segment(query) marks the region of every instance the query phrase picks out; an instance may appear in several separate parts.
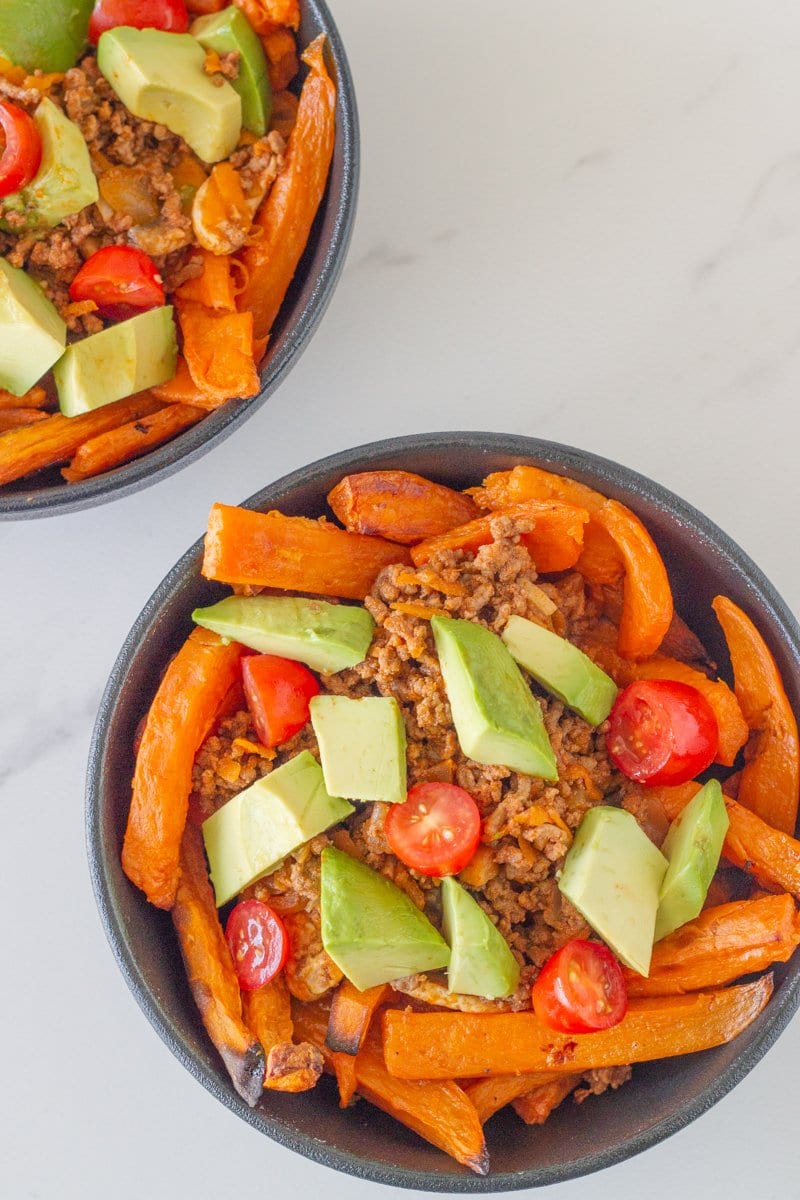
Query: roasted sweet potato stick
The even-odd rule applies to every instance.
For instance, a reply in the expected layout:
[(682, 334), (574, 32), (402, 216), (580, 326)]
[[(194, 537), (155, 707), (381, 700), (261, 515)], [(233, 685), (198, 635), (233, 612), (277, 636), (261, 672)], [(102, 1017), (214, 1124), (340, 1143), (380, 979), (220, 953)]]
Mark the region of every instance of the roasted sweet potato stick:
[(503, 517), (530, 523), (530, 532), (523, 534), (521, 540), (527, 547), (539, 571), (544, 573), (565, 570), (575, 565), (583, 543), (583, 530), (588, 517), (586, 510), (568, 504), (534, 501), (526, 501), (455, 528), (444, 534), (426, 539), (412, 548), (411, 553), (415, 565), (422, 566), (437, 552), (443, 550), (462, 550), (474, 552), (484, 545), (493, 541), (492, 522)]
[(361, 991), (346, 979), (338, 987), (332, 999), (326, 1042), (331, 1050), (353, 1056), (357, 1054), (366, 1036), (373, 1014), (390, 992), (388, 985), (380, 985)]
[(495, 1075), (469, 1081), (461, 1085), (475, 1107), (482, 1124), (501, 1109), (532, 1090), (553, 1080), (553, 1073), (546, 1071), (524, 1074)]
[(399, 470), (366, 472), (345, 476), (328, 495), (328, 504), (348, 531), (381, 536), (397, 542), (412, 544), (447, 532), (476, 518), (478, 514), (475, 504), (464, 494), (411, 473)]
[(261, 34), (268, 32), (277, 25), (287, 26), (295, 30), (299, 29), (300, 17), (299, 0), (234, 0), (235, 5), (240, 8), (256, 31)]
[(32, 408), (16, 408), (8, 407), (0, 410), (0, 434), (5, 433), (13, 429), (34, 424), (48, 419), (48, 413)]
[(405, 548), (382, 539), (346, 532), (330, 524), (301, 517), (289, 517), (277, 512), (263, 514), (236, 507), (214, 504), (209, 515), (202, 571), (205, 577), (231, 584), (281, 588), (344, 598), (363, 600), (381, 569), (391, 563), (408, 562), (410, 556)]
[(574, 1074), (568, 1074), (560, 1078), (541, 1084), (513, 1101), (513, 1107), (518, 1116), (528, 1125), (543, 1125), (553, 1110), (561, 1104), (580, 1082), (582, 1076)]
[[(725, 802), (729, 820), (729, 825), (723, 846), (723, 855), (730, 863), (744, 870), (768, 891), (789, 892), (800, 900), (800, 841), (773, 828), (754, 813), (726, 795)], [(699, 784), (691, 782), (683, 785), (650, 789), (659, 799), (668, 817), (673, 820), (699, 790)]]
[(173, 905), (178, 884), (180, 844), (186, 822), (194, 756), (210, 731), (220, 706), (237, 677), (241, 648), (235, 644), (226, 645), (214, 634), (197, 627), (170, 663), (150, 707), (137, 755), (130, 809), (122, 853), (122, 865), (130, 880), (144, 891), (151, 904), (167, 909)]
[(332, 1059), (347, 1059), (354, 1065), (358, 1091), (364, 1098), (478, 1174), (487, 1174), (489, 1163), (481, 1123), (476, 1110), (463, 1089), (453, 1082), (413, 1082), (394, 1078), (387, 1072), (382, 1053), (380, 1035), (373, 1027), (357, 1057), (332, 1053), (325, 1044), (328, 1012), (323, 1004), (293, 1004), (296, 1035), (322, 1047), (329, 1064), (333, 1070)]
[(269, 80), (273, 93), (280, 92), (286, 89), (298, 73), (299, 65), (295, 40), (291, 32), (285, 28), (279, 28), (262, 36), (262, 43), (267, 60)]
[(206, 410), (185, 405), (172, 404), (153, 414), (128, 423), (89, 440), (80, 446), (67, 468), (62, 469), (62, 474), (67, 481), (75, 481), (97, 475), (136, 458), (194, 424), (207, 415)]
[(253, 318), (249, 312), (219, 312), (194, 303), (178, 302), (177, 307), (179, 323), (183, 336), (183, 355), (191, 378), (200, 391), (208, 397), (208, 402), (217, 406), (232, 398), (255, 396), (259, 390), (260, 383), (253, 359)]
[(0, 486), (38, 470), (68, 461), (82, 443), (106, 431), (154, 412), (162, 407), (161, 402), (148, 392), (144, 392), (101, 407), (79, 416), (68, 418), (58, 413), (41, 422), (10, 431), (0, 439)]
[(702, 1050), (730, 1041), (754, 1019), (767, 1003), (772, 991), (772, 975), (764, 975), (756, 981), (723, 990), (673, 997), (633, 1000), (621, 1023), (603, 1032), (581, 1035), (561, 1035), (542, 1025), (533, 1013), (489, 1014), (433, 1013), (387, 1010), (382, 1016), (386, 1065), (391, 1075), (405, 1079), (448, 1079), (489, 1074), (507, 1074), (511, 1065), (522, 1073), (551, 1070), (555, 1073), (571, 1073), (675, 1056)]
[(215, 401), (209, 395), (197, 386), (189, 373), (189, 369), (183, 356), (179, 354), (177, 362), (176, 374), (172, 379), (151, 389), (153, 395), (165, 403), (176, 404), (184, 404), (197, 407), (203, 407), (210, 410), (217, 406)]
[(0, 387), (0, 411), (19, 408), (32, 409), (43, 409), (47, 403), (47, 395), (44, 389), (37, 385), (21, 396), (16, 396)]
[(593, 520), (601, 525), (616, 544), (624, 564), (623, 605), (619, 633), (619, 650), (624, 656), (635, 660), (648, 658), (657, 651), (671, 625), (673, 614), (673, 600), (666, 569), (653, 540), (641, 521), (628, 508), (614, 500), (608, 500), (604, 506), (591, 515)]
[(187, 826), (181, 843), (180, 860), (180, 876), (172, 912), (172, 919), (178, 938), (192, 994), (209, 1037), (220, 1054), (238, 1093), (252, 1108), (261, 1094), (265, 1070), (264, 1055), (261, 1044), (242, 1021), (241, 996), (232, 960), (219, 920), (206, 865), (200, 828), (193, 824)]
[(738, 796), (738, 801), (775, 828), (787, 834), (793, 834), (796, 826), (800, 791), (800, 752), (797, 723), (785, 691), (777, 665), (765, 642), (749, 617), (726, 597), (718, 595), (713, 602), (713, 608), (723, 628), (733, 668), (735, 692), (750, 730), (758, 734), (753, 755), (746, 753), (747, 761), (742, 773)]
[(256, 224), (264, 233), (241, 253), (249, 274), (248, 283), (238, 299), (240, 309), (254, 315), (254, 337), (259, 338), (269, 333), (306, 245), (313, 222), (324, 193), (334, 146), (336, 87), (324, 63), (324, 35), (320, 35), (306, 49), (301, 58), (310, 69), (302, 88), (296, 120), (290, 136), (286, 153), (286, 164), (256, 216)]
[(182, 300), (196, 303), (216, 311), (234, 312), (236, 308), (235, 298), (236, 292), (232, 269), (232, 259), (229, 255), (212, 253), (204, 249), (199, 249), (196, 256), (203, 267), (199, 275), (185, 282), (176, 290), (175, 295)]
[(661, 996), (720, 987), (742, 976), (763, 970), (774, 963), (787, 961), (800, 941), (800, 923), (792, 895), (785, 893), (737, 901), (708, 909), (654, 945), (649, 978), (624, 968), (629, 996)]
[(297, 1093), (314, 1087), (323, 1069), (323, 1057), (318, 1048), (307, 1043), (294, 1044), (289, 992), (283, 976), (278, 976), (256, 991), (242, 992), (242, 1011), (245, 1024), (259, 1040), (266, 1056), (265, 1089)]

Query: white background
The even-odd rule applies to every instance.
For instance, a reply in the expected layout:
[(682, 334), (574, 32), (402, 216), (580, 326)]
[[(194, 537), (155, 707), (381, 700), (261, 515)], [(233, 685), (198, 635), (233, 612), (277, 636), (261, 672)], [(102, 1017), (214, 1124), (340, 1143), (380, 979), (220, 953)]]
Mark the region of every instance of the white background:
[[(127, 500), (72, 516), (1, 526), (0, 855), (3, 905), (0, 1197), (4, 1200), (191, 1200), (319, 1194), (360, 1198), (390, 1191), (316, 1167), (260, 1137), (203, 1090), (161, 1044), (130, 997), (105, 942), (92, 900), (83, 844), (83, 776), (91, 726), (107, 672), (132, 621), (159, 580), (201, 531), (212, 500), (236, 502), (285, 472), (330, 452), (388, 435), (451, 428), (520, 432), (580, 445), (648, 473), (701, 508), (752, 554), (794, 608), (800, 607), (795, 475), (800, 336), (800, 11), (792, 0), (618, 0), (378, 2), (339, 0), (334, 7), (355, 73), (362, 123), (363, 175), (358, 221), (347, 267), (326, 318), (302, 360), (277, 395), (226, 443), (170, 480)], [(793, 1100), (800, 1048), (797, 1019), (753, 1073), (717, 1107), (668, 1143), (600, 1175), (550, 1189), (553, 1200), (725, 1195), (727, 1200), (797, 1196), (797, 1107)]]

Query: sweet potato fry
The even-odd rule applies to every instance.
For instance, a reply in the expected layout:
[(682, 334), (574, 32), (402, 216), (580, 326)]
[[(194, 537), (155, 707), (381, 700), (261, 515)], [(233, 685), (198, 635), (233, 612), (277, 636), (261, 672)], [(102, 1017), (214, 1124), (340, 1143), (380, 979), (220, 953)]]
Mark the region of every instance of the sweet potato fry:
[(775, 963), (787, 961), (800, 941), (800, 924), (793, 897), (786, 893), (736, 901), (703, 911), (697, 918), (676, 930), (654, 946), (649, 978), (624, 968), (629, 997), (663, 996), (720, 987), (744, 975), (761, 971)]
[(586, 1035), (561, 1035), (542, 1025), (532, 1012), (504, 1014), (422, 1013), (388, 1010), (383, 1013), (383, 1041), (386, 1065), (392, 1077), (433, 1080), (507, 1073), (511, 1064), (522, 1073), (541, 1071), (571, 1073), (669, 1057), (699, 1051), (730, 1041), (760, 1013), (772, 993), (772, 975), (766, 975), (753, 982), (718, 991), (632, 1001), (624, 1020), (610, 1030)]
[(513, 1107), (518, 1116), (528, 1125), (543, 1125), (548, 1117), (577, 1086), (582, 1078), (579, 1074), (568, 1074), (544, 1083), (525, 1093), (513, 1101)]
[(259, 338), (269, 333), (306, 245), (316, 213), (324, 193), (334, 146), (336, 87), (327, 70), (324, 60), (324, 35), (320, 35), (306, 49), (301, 58), (310, 68), (302, 88), (297, 116), (286, 151), (286, 164), (256, 216), (256, 223), (264, 233), (241, 253), (249, 274), (248, 283), (238, 299), (240, 310), (252, 312), (254, 319), (254, 337)]
[(346, 1108), (352, 1104), (356, 1095), (357, 1085), (354, 1056), (340, 1052), (331, 1051), (327, 1044), (326, 1039), (330, 1010), (330, 1000), (326, 997), (316, 1001), (310, 1002), (292, 1001), (292, 1012), (296, 1036), (303, 1038), (305, 1042), (316, 1047), (322, 1055), (327, 1072), (335, 1075), (340, 1098), (340, 1108)]
[(641, 521), (628, 508), (614, 500), (609, 500), (591, 516), (613, 539), (624, 563), (623, 606), (619, 631), (619, 650), (624, 656), (635, 660), (648, 658), (658, 650), (671, 625), (673, 614), (673, 599), (665, 566), (653, 540)]
[(16, 396), (0, 387), (0, 411), (19, 408), (32, 409), (41, 409), (46, 406), (48, 398), (44, 389), (39, 386), (35, 386), (21, 396)]
[(66, 480), (71, 482), (95, 476), (138, 457), (196, 423), (208, 413), (203, 409), (173, 403), (155, 413), (110, 430), (91, 439), (81, 445), (67, 468), (63, 468), (61, 473)]
[(586, 510), (568, 504), (534, 501), (526, 501), (455, 528), (444, 534), (426, 539), (412, 548), (411, 555), (416, 566), (424, 565), (436, 552), (443, 550), (462, 550), (474, 552), (493, 540), (492, 521), (503, 516), (530, 523), (530, 532), (523, 534), (520, 540), (526, 545), (539, 571), (543, 573), (565, 570), (575, 565), (583, 543), (583, 530), (588, 517)]
[(162, 406), (160, 401), (147, 391), (70, 418), (57, 414), (51, 415), (45, 421), (9, 431), (0, 441), (0, 485), (11, 482), (35, 471), (67, 461), (85, 441), (109, 430), (157, 411)]
[(203, 268), (200, 274), (182, 284), (175, 293), (181, 300), (197, 303), (215, 311), (235, 312), (236, 308), (235, 299), (236, 291), (232, 268), (233, 258), (224, 254), (213, 254), (201, 247), (196, 254)]
[(334, 1054), (325, 1044), (327, 1025), (327, 1011), (324, 1002), (313, 1004), (294, 1003), (293, 1008), (296, 1035), (322, 1047), (331, 1070), (335, 1059), (347, 1059), (354, 1067), (359, 1094), (470, 1169), (481, 1175), (488, 1173), (489, 1161), (478, 1113), (463, 1089), (451, 1080), (438, 1082), (400, 1080), (389, 1075), (384, 1062), (379, 1032), (373, 1028), (357, 1056)]
[(231, 584), (265, 586), (360, 600), (364, 600), (381, 568), (393, 563), (407, 563), (410, 557), (405, 547), (376, 538), (346, 532), (328, 523), (301, 517), (289, 517), (275, 511), (265, 514), (215, 503), (209, 516), (202, 573), (207, 578)]
[(212, 727), (220, 705), (237, 678), (241, 647), (235, 644), (226, 645), (214, 634), (196, 627), (170, 663), (150, 707), (137, 754), (130, 811), (122, 851), (122, 865), (129, 879), (144, 891), (151, 904), (168, 909), (173, 905), (178, 884), (180, 846), (187, 815), (194, 757)]
[(240, 991), (232, 960), (219, 920), (206, 866), (200, 828), (193, 824), (187, 826), (181, 843), (180, 858), (180, 877), (171, 916), (178, 938), (192, 994), (209, 1037), (220, 1054), (238, 1093), (252, 1108), (261, 1094), (265, 1070), (264, 1053), (261, 1045), (242, 1020)]
[(793, 834), (796, 826), (800, 793), (800, 752), (797, 723), (772, 654), (750, 618), (726, 597), (718, 595), (712, 604), (726, 638), (734, 674), (734, 688), (748, 727), (758, 734), (754, 755), (746, 754), (747, 761), (742, 773), (738, 796), (738, 801), (775, 828), (787, 834)]
[(291, 91), (285, 90), (273, 93), (273, 102), (270, 120), (270, 130), (274, 130), (281, 134), (285, 141), (289, 140), (292, 131), (296, 122), (299, 103), (297, 98)]
[(262, 34), (270, 30), (277, 25), (287, 26), (295, 30), (299, 29), (300, 17), (299, 0), (234, 0), (235, 5), (241, 9), (257, 33)]
[(48, 413), (32, 408), (8, 407), (0, 410), (0, 434), (5, 433), (13, 429), (34, 424), (48, 419)]
[(345, 476), (328, 495), (328, 502), (335, 515), (348, 531), (381, 536), (393, 541), (410, 544), (445, 533), (478, 517), (476, 505), (468, 496), (409, 472), (388, 470), (366, 472)]
[(468, 1081), (461, 1085), (475, 1107), (482, 1125), (501, 1109), (532, 1090), (555, 1079), (552, 1072), (543, 1071), (525, 1074), (501, 1074)]
[(346, 979), (338, 987), (332, 999), (326, 1042), (331, 1050), (354, 1056), (358, 1053), (366, 1035), (374, 1013), (390, 992), (388, 985), (380, 985), (361, 991)]
[(269, 80), (273, 93), (280, 92), (286, 89), (298, 73), (299, 65), (295, 40), (291, 32), (284, 27), (280, 27), (262, 36), (262, 43), (267, 60)]
[[(744, 870), (768, 891), (789, 892), (800, 900), (800, 841), (775, 829), (750, 810), (726, 795), (725, 801), (729, 822), (722, 853), (729, 862)], [(700, 785), (693, 781), (679, 786), (649, 789), (658, 797), (668, 817), (673, 820), (699, 790)]]
[(153, 395), (159, 400), (166, 404), (183, 404), (196, 407), (202, 407), (211, 410), (218, 405), (211, 397), (194, 383), (184, 356), (178, 355), (176, 374), (172, 379), (163, 384), (157, 385), (151, 389)]
[(217, 406), (233, 398), (255, 396), (261, 386), (253, 357), (253, 318), (249, 312), (226, 312), (209, 309), (202, 305), (183, 301), (177, 304), (178, 318), (183, 337), (183, 355), (190, 375), (197, 388), (208, 398), (206, 403)]

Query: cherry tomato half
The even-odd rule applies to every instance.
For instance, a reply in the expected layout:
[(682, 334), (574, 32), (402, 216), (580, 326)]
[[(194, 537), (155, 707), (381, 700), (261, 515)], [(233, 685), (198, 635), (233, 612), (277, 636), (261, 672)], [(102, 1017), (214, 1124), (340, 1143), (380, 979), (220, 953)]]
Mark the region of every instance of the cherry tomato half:
[(163, 31), (182, 33), (188, 31), (189, 23), (187, 8), (184, 0), (97, 0), (89, 24), (89, 41), (96, 45), (101, 34), (110, 29), (120, 26), (130, 26), (138, 29), (155, 28)]
[(0, 106), (0, 127), (5, 142), (0, 153), (0, 197), (11, 195), (31, 182), (39, 170), (42, 152), (41, 138), (34, 120), (27, 112), (8, 101), (1, 101)]
[(586, 940), (576, 939), (569, 942), (547, 960), (533, 985), (532, 1000), (535, 1013), (539, 1020), (550, 1028), (567, 1033), (588, 1033), (610, 1028), (622, 1020), (627, 1010), (627, 992), (624, 977), (618, 960), (606, 946)]
[(302, 729), (309, 719), (309, 701), (321, 691), (317, 679), (303, 664), (273, 655), (248, 655), (242, 658), (242, 677), (245, 696), (260, 742), (269, 748), (282, 744)]
[(115, 245), (98, 250), (87, 259), (74, 278), (69, 288), (70, 298), (77, 302), (91, 300), (97, 304), (100, 315), (112, 320), (123, 320), (164, 303), (165, 294), (157, 266), (147, 254), (133, 246)]
[(716, 718), (707, 700), (697, 689), (683, 682), (656, 679), (636, 681), (620, 692), (610, 713), (607, 746), (611, 759), (628, 778), (650, 785), (675, 785), (692, 779), (710, 765), (717, 753), (719, 734)]
[(283, 968), (288, 954), (289, 944), (287, 931), (280, 917), (269, 907), (260, 901), (252, 899), (238, 903), (230, 913), (226, 926), (225, 934), (241, 988), (246, 991), (254, 991), (266, 984)]
[(404, 803), (390, 805), (385, 819), (384, 830), (392, 851), (405, 865), (422, 874), (435, 877), (456, 874), (471, 861), (478, 846), (481, 830), (480, 812), (474, 799), (468, 792), (458, 786), (442, 782), (430, 782), (416, 785), (410, 789)]

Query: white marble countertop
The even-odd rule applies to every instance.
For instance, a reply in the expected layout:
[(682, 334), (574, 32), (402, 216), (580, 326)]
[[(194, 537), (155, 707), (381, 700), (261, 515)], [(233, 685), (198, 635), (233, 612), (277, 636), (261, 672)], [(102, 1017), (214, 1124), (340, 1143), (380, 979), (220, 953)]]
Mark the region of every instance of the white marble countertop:
[[(795, 550), (797, 393), (800, 385), (800, 14), (793, 0), (559, 1), (507, 0), (495, 25), (491, 5), (470, 0), (385, 4), (338, 0), (334, 5), (355, 73), (362, 121), (363, 173), (359, 215), (348, 264), (329, 311), (305, 356), (277, 394), (227, 442), (173, 478), (126, 500), (72, 516), (0, 526), (3, 583), (0, 719), (0, 838), (5, 905), (0, 1190), (3, 1200), (217, 1200), (228, 1196), (309, 1194), (361, 1198), (388, 1190), (327, 1171), (261, 1138), (202, 1089), (161, 1044), (129, 995), (104, 939), (90, 889), (83, 844), (83, 776), (91, 726), (106, 675), (134, 617), (170, 565), (201, 532), (212, 500), (236, 502), (288, 470), (347, 446), (405, 432), (454, 428), (521, 432), (581, 445), (649, 474), (700, 507), (752, 554), (795, 610), (800, 608), (800, 568)], [(800, 1056), (800, 1021), (796, 1020), (750, 1076), (713, 1110), (667, 1143), (596, 1177), (551, 1188), (553, 1200), (724, 1195), (729, 1200), (797, 1196), (794, 1083)]]

